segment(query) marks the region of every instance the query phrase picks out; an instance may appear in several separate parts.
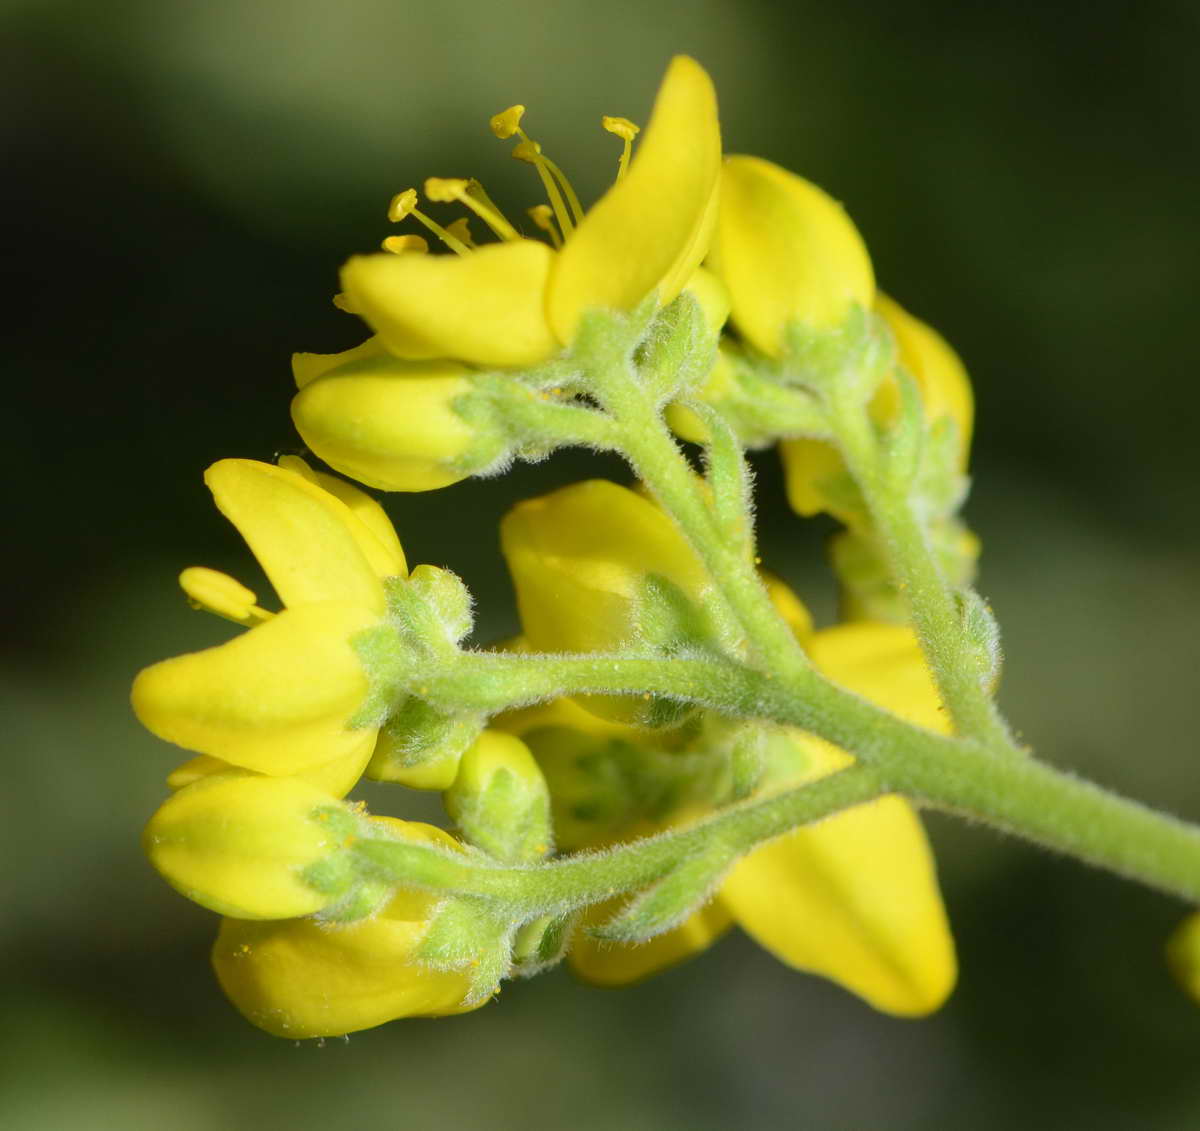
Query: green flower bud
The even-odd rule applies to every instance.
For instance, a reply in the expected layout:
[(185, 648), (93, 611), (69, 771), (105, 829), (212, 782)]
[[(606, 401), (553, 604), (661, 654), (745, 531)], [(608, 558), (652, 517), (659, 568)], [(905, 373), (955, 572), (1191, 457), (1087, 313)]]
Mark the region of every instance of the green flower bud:
[(518, 738), (502, 732), (485, 730), (462, 758), (456, 779), (445, 795), (446, 808), (469, 841), (499, 860), (512, 863), (535, 861), (550, 852), (553, 843), (549, 793), (545, 779), (528, 747)]

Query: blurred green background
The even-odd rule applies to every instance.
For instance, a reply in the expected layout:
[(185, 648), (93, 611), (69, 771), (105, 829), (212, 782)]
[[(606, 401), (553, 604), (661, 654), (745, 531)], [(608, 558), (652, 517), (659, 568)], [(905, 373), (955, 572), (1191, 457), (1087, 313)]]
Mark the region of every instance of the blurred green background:
[[(602, 112), (642, 119), (668, 56), (683, 49), (703, 60), (719, 86), (727, 148), (766, 155), (810, 176), (845, 201), (870, 244), (882, 285), (949, 336), (969, 363), (981, 405), (970, 518), (986, 542), (982, 585), (1006, 632), (1005, 704), (1026, 738), (1057, 763), (1199, 820), (1195, 694), (1200, 648), (1195, 490), (1200, 14), (1191, 2), (965, 5), (944, 0), (844, 5), (733, 0), (414, 4), (384, 0), (11, 0), (0, 5), (0, 100), (9, 275), (5, 441), (8, 547), (3, 679), (7, 780), (1, 798), (6, 1039), (0, 1051), (0, 1126), (17, 1129), (344, 1127), (578, 1128), (1187, 1128), (1200, 1126), (1200, 1010), (1178, 993), (1161, 964), (1162, 941), (1183, 910), (1168, 900), (942, 818), (930, 819), (963, 966), (960, 988), (942, 1014), (918, 1024), (879, 1017), (836, 988), (787, 970), (739, 937), (646, 985), (614, 993), (577, 986), (562, 972), (508, 987), (497, 1004), (457, 1020), (404, 1022), (323, 1046), (283, 1043), (250, 1029), (219, 996), (205, 959), (215, 920), (171, 893), (140, 858), (136, 839), (178, 755), (139, 730), (127, 711), (127, 682), (140, 665), (224, 638), (223, 627), (186, 609), (173, 580), (181, 566), (203, 562), (254, 579), (249, 556), (207, 500), (199, 474), (213, 459), (297, 449), (287, 415), (290, 351), (344, 349), (362, 333), (329, 303), (341, 259), (378, 244), (389, 195), (430, 175), (478, 175), (512, 212), (541, 198), (531, 177), (486, 130), (490, 113), (525, 101), (530, 129), (593, 196), (611, 174), (618, 146), (596, 126)], [(495, 524), (512, 499), (613, 466), (565, 454), (499, 480), (387, 501), (411, 557), (459, 570), (479, 596), (485, 637), (513, 626)], [(829, 527), (788, 517), (773, 456), (759, 459), (764, 555), (829, 619), (832, 604), (821, 555)], [(406, 813), (400, 792), (372, 794), (372, 803)]]

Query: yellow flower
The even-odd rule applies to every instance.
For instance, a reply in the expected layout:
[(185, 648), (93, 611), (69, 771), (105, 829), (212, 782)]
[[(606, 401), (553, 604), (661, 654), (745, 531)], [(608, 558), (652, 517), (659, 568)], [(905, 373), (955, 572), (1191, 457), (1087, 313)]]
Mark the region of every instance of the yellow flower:
[(181, 582), (195, 604), (249, 627), (249, 631), (220, 646), (166, 660), (139, 673), (131, 695), (136, 716), (156, 735), (206, 756), (188, 763), (172, 776), (177, 787), (232, 765), (270, 775), (303, 775), (333, 793), (342, 794), (354, 784), (370, 756), (376, 728), (352, 725), (369, 691), (370, 677), (352, 643), (357, 634), (380, 624), (387, 607), (382, 577), (407, 575), (404, 556), (392, 526), (377, 503), (349, 484), (314, 472), (294, 457), (279, 467), (248, 460), (221, 460), (204, 476), (218, 506), (243, 535), (286, 607), (276, 615), (259, 607), (250, 591), (215, 570), (185, 570)]
[[(213, 952), (213, 965), (224, 992), (247, 1020), (274, 1035), (296, 1038), (342, 1035), (404, 1017), (449, 1015), (475, 1007), (462, 1005), (471, 987), (469, 972), (436, 970), (418, 963), (416, 954), (428, 927), (437, 897), (401, 888), (373, 917), (344, 925), (301, 918), (270, 922), (224, 919)], [(398, 837), (461, 851), (461, 847), (451, 836), (432, 826), (386, 818), (373, 818)]]
[(860, 235), (840, 205), (812, 183), (761, 158), (733, 155), (725, 161), (721, 176), (719, 216), (709, 262), (729, 290), (732, 318), (742, 336), (768, 357), (779, 357), (785, 350), (784, 334), (791, 323), (833, 329), (841, 325), (854, 304), (869, 309), (874, 295), (874, 277), (870, 260)]
[[(524, 107), (513, 107), (492, 119), (493, 130), (500, 138), (520, 137), (514, 155), (536, 166), (553, 204), (530, 211), (551, 242), (521, 237), (474, 180), (430, 178), (425, 194), (435, 201), (462, 203), (485, 222), (500, 241), (476, 246), (461, 221), (444, 228), (417, 209), (414, 189), (397, 195), (389, 212), (393, 219), (418, 218), (456, 253), (451, 255), (424, 254), (425, 240), (397, 236), (384, 244), (400, 253), (353, 256), (343, 268), (341, 305), (362, 316), (378, 336), (342, 356), (298, 355), (294, 366), (299, 390), (292, 409), (297, 428), (313, 450), (335, 468), (371, 484), (395, 490), (428, 490), (463, 478), (477, 469), (462, 464), (474, 436), (470, 425), (454, 417), (452, 403), (467, 387), (470, 368), (530, 367), (546, 361), (573, 342), (581, 317), (591, 309), (630, 311), (652, 294), (665, 305), (690, 285), (707, 250), (716, 216), (720, 145), (715, 93), (708, 75), (694, 60), (680, 55), (671, 62), (657, 96), (651, 118), (632, 162), (628, 158), (636, 127), (623, 119), (605, 119), (604, 126), (626, 141), (617, 180), (586, 215), (561, 171), (519, 127)], [(694, 285), (702, 299), (710, 299), (716, 287), (701, 277)]]
[[(597, 940), (581, 929), (574, 938), (568, 961), (584, 979), (609, 986), (638, 980), (707, 947), (734, 922), (785, 963), (832, 979), (885, 1012), (914, 1017), (936, 1009), (952, 989), (957, 972), (954, 951), (927, 841), (915, 812), (906, 801), (890, 795), (766, 843), (741, 860), (726, 877), (715, 899), (673, 930), (636, 946)], [(567, 782), (576, 805), (556, 808), (560, 841), (590, 846), (589, 830), (610, 841), (646, 834), (702, 816), (693, 803), (658, 823), (642, 819), (620, 825), (624, 796), (606, 787), (603, 758), (585, 756), (589, 742), (597, 756), (614, 740), (653, 749), (660, 740), (653, 733), (602, 722), (562, 702), (517, 713), (498, 721), (520, 733), (541, 760), (553, 787), (572, 774), (579, 780)], [(807, 617), (795, 614), (800, 602), (788, 592), (784, 604), (815, 665), (833, 680), (913, 722), (945, 733), (947, 725), (914, 635), (906, 628), (872, 623), (845, 625), (809, 634)], [(761, 792), (790, 788), (850, 765), (851, 755), (810, 735), (790, 730), (778, 732), (772, 742), (774, 775), (761, 786)], [(590, 910), (582, 926), (598, 925), (620, 908), (617, 900)], [(586, 806), (590, 790), (600, 804), (595, 813)], [(576, 811), (595, 817), (591, 822), (577, 819)], [(778, 604), (783, 583), (773, 583)]]
[[(920, 391), (924, 417), (930, 425), (943, 421), (954, 428), (959, 470), (964, 472), (968, 463), (973, 417), (973, 398), (969, 378), (959, 356), (936, 331), (904, 310), (898, 303), (879, 291), (874, 298), (874, 308), (891, 330), (898, 350), (898, 363), (910, 374)], [(798, 514), (809, 517), (829, 507), (821, 484), (846, 473), (840, 456), (833, 446), (820, 440), (796, 439), (781, 442), (780, 450), (784, 466), (789, 503)], [(899, 413), (899, 389), (895, 376), (889, 376), (878, 389), (871, 404), (871, 414), (880, 424), (890, 424)]]

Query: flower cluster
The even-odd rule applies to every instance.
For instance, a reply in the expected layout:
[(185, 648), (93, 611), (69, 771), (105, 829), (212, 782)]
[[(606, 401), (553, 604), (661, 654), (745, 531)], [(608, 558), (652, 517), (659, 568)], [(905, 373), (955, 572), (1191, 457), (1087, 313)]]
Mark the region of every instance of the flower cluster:
[[(249, 544), (284, 607), (272, 613), (235, 579), (198, 567), (180, 576), (190, 601), (246, 629), (226, 644), (150, 666), (134, 682), (133, 709), (151, 732), (195, 754), (167, 779), (174, 792), (147, 825), (144, 847), (156, 868), (184, 895), (225, 916), (212, 957), (222, 988), (248, 1020), (276, 1035), (337, 1035), (405, 1016), (453, 1014), (484, 1005), (504, 978), (565, 959), (586, 980), (631, 982), (701, 950), (735, 923), (785, 964), (832, 979), (882, 1011), (914, 1017), (937, 1009), (954, 986), (957, 963), (929, 847), (913, 805), (881, 782), (852, 777), (861, 760), (833, 738), (847, 732), (813, 707), (811, 730), (786, 719), (737, 681), (801, 672), (857, 711), (873, 710), (927, 737), (951, 734), (994, 684), (998, 654), (990, 613), (966, 589), (979, 547), (956, 515), (965, 494), (973, 399), (964, 367), (943, 338), (877, 290), (866, 246), (841, 206), (815, 185), (759, 157), (722, 157), (715, 94), (703, 68), (684, 56), (671, 61), (644, 132), (623, 117), (603, 121), (624, 144), (614, 185), (586, 212), (562, 171), (524, 131), (521, 105), (494, 116), (491, 131), (536, 171), (550, 200), (528, 214), (545, 239), (524, 237), (474, 179), (430, 178), (428, 200), (460, 205), (496, 239), (477, 243), (465, 217), (440, 224), (408, 189), (393, 200), (389, 217), (421, 223), (447, 250), (439, 255), (416, 233), (388, 237), (381, 252), (348, 260), (336, 303), (365, 321), (372, 336), (343, 354), (295, 354), (293, 421), (312, 454), (346, 477), (387, 492), (433, 490), (577, 443), (626, 455), (639, 483), (583, 482), (515, 506), (499, 533), (516, 592), (522, 634), (503, 644), (471, 648), (472, 598), (454, 574), (426, 565), (411, 570), (386, 512), (358, 486), (287, 456), (276, 464), (223, 459), (205, 474), (216, 503)], [(780, 446), (792, 508), (802, 517), (826, 511), (844, 525), (831, 546), (842, 595), (842, 623), (816, 631), (801, 600), (757, 563), (744, 448)], [(878, 501), (903, 499), (961, 608), (965, 690), (952, 701), (892, 569)], [(452, 830), (379, 816), (343, 799), (362, 777), (442, 793)], [(817, 823), (772, 824), (781, 804), (839, 780), (866, 783)], [(1195, 927), (1178, 939), (1175, 957), (1195, 985)], [(702, 475), (679, 441), (700, 445)]]

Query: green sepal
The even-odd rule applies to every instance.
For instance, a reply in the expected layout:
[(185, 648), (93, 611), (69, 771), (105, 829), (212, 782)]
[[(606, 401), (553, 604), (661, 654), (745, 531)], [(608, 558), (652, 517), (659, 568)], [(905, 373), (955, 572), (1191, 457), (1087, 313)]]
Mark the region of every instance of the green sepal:
[(460, 578), (451, 571), (430, 565), (422, 564), (413, 569), (408, 579), (408, 588), (414, 598), (423, 601), (430, 614), (442, 627), (446, 640), (451, 644), (457, 644), (471, 633), (474, 623), (472, 595)]
[(440, 903), (432, 917), (425, 935), (417, 951), (418, 961), (433, 969), (443, 971), (469, 971), (471, 986), (462, 1004), (473, 1005), (484, 1003), (498, 991), (500, 981), (508, 975), (511, 965), (513, 926), (497, 910), (475, 900), (451, 898)]
[(881, 318), (857, 304), (853, 304), (842, 325), (833, 329), (793, 321), (784, 330), (783, 339), (785, 347), (780, 365), (783, 382), (809, 388), (822, 395), (834, 394), (845, 403), (867, 404), (881, 382), (891, 370), (895, 351), (892, 335)]
[[(417, 696), (411, 696), (389, 717), (380, 730), (374, 751), (365, 773), (371, 780), (404, 784), (416, 788), (446, 789), (456, 776), (459, 759), (478, 737), (486, 722), (486, 715), (470, 711), (451, 713), (442, 711)], [(428, 782), (419, 781), (413, 772), (424, 769), (432, 775)]]
[(515, 936), (513, 950), (514, 972), (523, 977), (533, 976), (562, 961), (579, 917), (578, 911), (562, 915), (545, 915), (527, 923), (518, 930)]
[(975, 660), (982, 686), (989, 691), (993, 690), (998, 682), (1003, 660), (999, 624), (989, 604), (972, 588), (957, 593), (964, 636)]
[(414, 655), (410, 644), (391, 622), (384, 622), (356, 633), (350, 642), (369, 679), (368, 691), (360, 707), (348, 724), (349, 729), (374, 727), (380, 725), (401, 698), (414, 669)]
[(710, 330), (702, 308), (695, 296), (685, 291), (657, 314), (635, 352), (635, 358), (642, 384), (659, 404), (678, 397), (703, 382), (711, 368), (717, 340)]
[(718, 842), (685, 860), (655, 884), (634, 898), (615, 916), (601, 925), (591, 928), (589, 933), (600, 939), (623, 943), (644, 942), (676, 927), (707, 902), (737, 855)]

